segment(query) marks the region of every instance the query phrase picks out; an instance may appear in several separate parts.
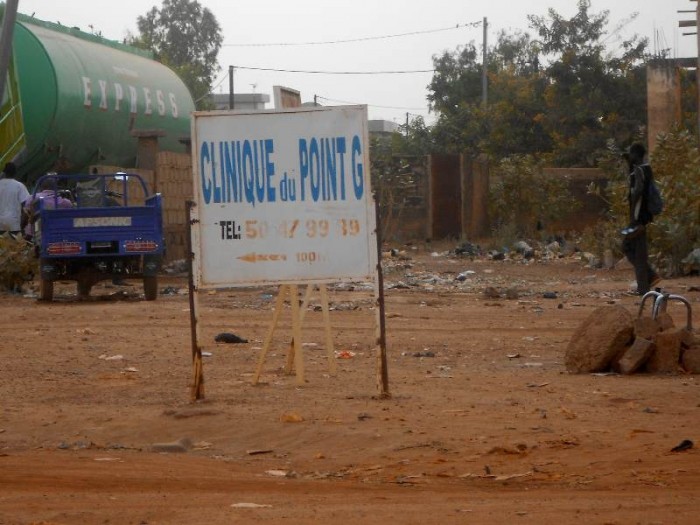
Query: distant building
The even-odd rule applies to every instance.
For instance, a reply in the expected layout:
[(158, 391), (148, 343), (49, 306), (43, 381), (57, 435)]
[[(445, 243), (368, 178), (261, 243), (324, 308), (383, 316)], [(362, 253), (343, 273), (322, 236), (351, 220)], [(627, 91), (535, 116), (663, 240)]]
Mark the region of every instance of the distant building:
[[(261, 111), (266, 109), (265, 105), (270, 102), (270, 96), (262, 93), (236, 93), (234, 96), (234, 109), (246, 111)], [(217, 110), (225, 110), (229, 109), (229, 94), (218, 93), (210, 95), (210, 100), (213, 104), (213, 108)]]
[(385, 120), (368, 120), (368, 130), (370, 134), (377, 135), (389, 135), (399, 130), (399, 125), (394, 122)]

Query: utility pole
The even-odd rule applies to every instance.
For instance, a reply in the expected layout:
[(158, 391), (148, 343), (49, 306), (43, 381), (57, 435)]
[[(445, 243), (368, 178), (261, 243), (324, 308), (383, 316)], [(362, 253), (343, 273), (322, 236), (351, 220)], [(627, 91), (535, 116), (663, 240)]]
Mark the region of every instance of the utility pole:
[(18, 7), (18, 0), (7, 0), (5, 7), (1, 32), (0, 35), (0, 100), (3, 100), (6, 87), (6, 80), (8, 76), (9, 65), (12, 52), (12, 46), (13, 32), (15, 24)]
[(232, 110), (235, 108), (234, 97), (234, 66), (230, 64), (229, 69), (229, 109)]
[(483, 48), (482, 71), (482, 103), (485, 108), (488, 102), (488, 91), (487, 68), (487, 60), (488, 56), (487, 47), (487, 36), (488, 24), (487, 17), (483, 17)]

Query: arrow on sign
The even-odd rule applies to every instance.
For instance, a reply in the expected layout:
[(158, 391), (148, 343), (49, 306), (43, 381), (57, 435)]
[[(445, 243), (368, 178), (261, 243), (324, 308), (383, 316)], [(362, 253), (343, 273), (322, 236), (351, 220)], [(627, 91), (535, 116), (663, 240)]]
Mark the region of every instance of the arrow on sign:
[(288, 257), (284, 254), (258, 254), (254, 252), (237, 257), (237, 259), (247, 262), (254, 263), (258, 262), (281, 261), (286, 261)]

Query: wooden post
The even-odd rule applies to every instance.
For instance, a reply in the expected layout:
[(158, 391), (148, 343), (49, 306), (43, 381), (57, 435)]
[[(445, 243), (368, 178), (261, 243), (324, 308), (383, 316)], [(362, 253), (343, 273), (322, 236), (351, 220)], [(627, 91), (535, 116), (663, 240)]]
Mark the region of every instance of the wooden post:
[(335, 375), (337, 372), (337, 366), (334, 353), (332, 334), (330, 324), (329, 304), (328, 297), (327, 288), (325, 284), (320, 284), (319, 289), (321, 299), (326, 338), (326, 348), (329, 366), (329, 371), (331, 375)]
[(292, 322), (294, 342), (294, 362), (296, 370), (296, 381), (298, 385), (305, 385), (304, 370), (304, 365), (301, 341), (301, 328), (300, 307), (298, 299), (298, 286), (294, 284), (289, 286), (292, 315)]
[(375, 229), (377, 245), (377, 277), (375, 283), (375, 292), (377, 305), (376, 336), (376, 343), (378, 347), (377, 360), (378, 387), (380, 392), (380, 396), (384, 398), (392, 397), (389, 391), (389, 383), (387, 361), (385, 314), (385, 307), (382, 262), (382, 241), (380, 233), (380, 211), (378, 201), (375, 196), (375, 206), (376, 222)]
[(194, 284), (193, 263), (194, 254), (192, 247), (192, 226), (194, 221), (192, 212), (195, 205), (193, 201), (186, 201), (187, 215), (187, 225), (188, 279), (191, 333), (191, 341), (193, 365), (193, 381), (191, 387), (191, 401), (195, 401), (204, 399), (204, 384), (203, 365), (201, 348), (199, 344), (198, 305), (198, 294)]
[(263, 344), (257, 368), (252, 381), (253, 386), (257, 384), (262, 370), (269, 347), (271, 343), (275, 328), (277, 324), (284, 305), (284, 300), (287, 293), (287, 285), (282, 285), (279, 287), (277, 299), (275, 305), (275, 310), (273, 314), (273, 320), (267, 335)]

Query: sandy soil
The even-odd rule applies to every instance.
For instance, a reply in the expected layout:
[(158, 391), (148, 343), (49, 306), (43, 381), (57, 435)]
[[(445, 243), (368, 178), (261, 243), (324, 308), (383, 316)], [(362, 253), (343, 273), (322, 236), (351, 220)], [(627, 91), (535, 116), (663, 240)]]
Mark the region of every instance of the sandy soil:
[[(331, 291), (333, 333), (339, 371), (336, 377), (329, 376), (321, 312), (312, 304), (304, 324), (305, 387), (283, 372), (292, 326), (287, 305), (259, 386), (250, 383), (271, 318), (275, 289), (222, 290), (202, 296), (201, 312), (206, 398), (202, 403), (190, 404), (189, 387), (192, 377), (188, 300), (184, 276), (165, 277), (160, 284), (176, 292), (149, 303), (142, 299), (140, 286), (97, 285), (89, 301), (77, 301), (74, 285), (58, 285), (57, 300), (49, 305), (21, 295), (0, 294), (2, 377), (0, 391), (0, 524), (81, 524), (378, 523), (667, 524), (698, 523), (697, 504), (700, 493), (700, 453), (697, 448), (674, 454), (670, 449), (685, 439), (700, 440), (700, 378), (682, 374), (666, 376), (569, 375), (562, 364), (565, 347), (577, 325), (601, 304), (622, 304), (636, 313), (639, 298), (625, 294), (633, 277), (630, 269), (595, 270), (572, 258), (524, 264), (431, 256), (430, 249), (407, 250), (406, 258), (388, 258), (386, 302), (391, 399), (377, 397), (373, 300), (366, 286), (336, 286)], [(697, 326), (700, 277), (664, 280), (664, 288), (691, 300)], [(217, 344), (213, 339), (219, 332), (232, 332), (250, 340), (245, 344)], [(670, 309), (678, 325), (685, 321), (685, 311)]]

